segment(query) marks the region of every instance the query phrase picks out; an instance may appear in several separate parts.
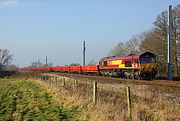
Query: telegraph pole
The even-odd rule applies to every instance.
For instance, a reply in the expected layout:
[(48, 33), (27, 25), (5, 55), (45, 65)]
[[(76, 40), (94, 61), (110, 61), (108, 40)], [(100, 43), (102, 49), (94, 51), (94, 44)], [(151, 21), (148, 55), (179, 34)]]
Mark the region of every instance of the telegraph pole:
[(83, 65), (85, 65), (85, 53), (86, 49), (85, 45), (85, 41), (83, 41)]
[(47, 55), (46, 57), (46, 68), (47, 66)]
[(172, 18), (172, 7), (173, 6), (169, 5), (169, 9), (168, 20), (168, 80), (172, 80), (172, 27), (173, 23)]
[(39, 58), (38, 60), (37, 67), (39, 67), (40, 62)]

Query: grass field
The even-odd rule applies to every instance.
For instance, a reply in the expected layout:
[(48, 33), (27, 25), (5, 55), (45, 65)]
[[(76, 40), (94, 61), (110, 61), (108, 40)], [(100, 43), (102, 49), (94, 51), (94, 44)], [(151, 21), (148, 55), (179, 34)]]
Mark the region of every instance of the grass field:
[[(58, 120), (67, 121), (78, 120), (79, 119), (85, 121), (128, 121), (129, 119), (127, 113), (126, 86), (121, 86), (117, 89), (105, 84), (99, 86), (97, 90), (97, 102), (95, 105), (92, 101), (92, 83), (83, 79), (82, 80), (78, 79), (78, 82), (75, 86), (75, 82), (73, 79), (66, 77), (67, 78), (61, 77), (57, 82), (53, 76), (48, 78), (48, 80), (44, 80), (37, 79), (37, 74), (39, 77), (40, 73), (30, 73), (26, 72), (20, 73), (20, 72), (8, 77), (7, 76), (4, 80), (0, 80), (0, 88), (2, 88), (0, 95), (0, 121), (3, 120), (27, 120), (31, 121), (32, 120), (51, 120), (55, 121)], [(180, 121), (180, 110), (179, 95), (180, 89), (171, 87), (162, 86), (132, 85), (131, 88), (131, 103), (132, 121)], [(78, 112), (78, 119), (76, 115), (71, 111)], [(72, 111), (66, 110), (64, 110), (68, 108)], [(26, 81), (18, 81), (20, 80), (28, 80)], [(29, 80), (35, 80), (33, 81), (27, 81)]]
[(48, 92), (51, 92), (53, 96), (53, 99), (58, 100), (59, 104), (72, 109), (77, 112), (78, 112), (80, 119), (90, 121), (129, 121), (127, 120), (136, 121), (180, 121), (180, 115), (179, 117), (180, 112), (179, 93), (180, 92), (179, 88), (161, 86), (135, 85), (131, 85), (131, 119), (129, 119), (127, 111), (127, 102), (126, 85), (115, 85), (120, 87), (118, 88), (112, 88), (110, 84), (106, 84), (100, 85), (97, 89), (97, 103), (94, 105), (92, 101), (93, 94), (92, 93), (93, 87), (92, 82), (78, 79), (78, 85), (72, 78), (62, 77), (57, 82), (53, 76), (48, 80), (36, 81), (48, 90)]
[(60, 108), (57, 104), (47, 92), (38, 84), (32, 81), (26, 81), (14, 82), (13, 84), (9, 84), (12, 82), (8, 80), (2, 80), (1, 78), (0, 83), (0, 121), (8, 121), (6, 120), (13, 121), (22, 121), (26, 120), (31, 121), (35, 120), (36, 121), (59, 121), (57, 120), (63, 121), (67, 121), (71, 120), (75, 121), (78, 120), (76, 114), (71, 111), (64, 109)]

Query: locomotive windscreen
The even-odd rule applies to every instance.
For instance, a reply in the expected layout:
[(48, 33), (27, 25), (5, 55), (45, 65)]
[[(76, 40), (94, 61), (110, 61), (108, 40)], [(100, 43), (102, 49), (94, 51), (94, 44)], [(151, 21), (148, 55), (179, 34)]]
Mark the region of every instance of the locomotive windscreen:
[(140, 56), (140, 63), (155, 63), (156, 62), (155, 55), (151, 53), (148, 52), (143, 54)]

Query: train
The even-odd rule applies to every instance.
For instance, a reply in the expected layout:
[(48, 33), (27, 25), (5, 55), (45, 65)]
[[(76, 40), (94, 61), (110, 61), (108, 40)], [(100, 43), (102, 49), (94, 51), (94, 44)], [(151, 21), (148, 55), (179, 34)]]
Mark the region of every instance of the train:
[(76, 66), (64, 66), (46, 67), (26, 68), (22, 68), (22, 70), (34, 71), (53, 72), (73, 73), (76, 74), (86, 74), (101, 75), (106, 76), (117, 77), (133, 79), (152, 79), (156, 77), (157, 71), (157, 67), (158, 65), (155, 54), (154, 54), (151, 52), (145, 51), (147, 52), (141, 52), (130, 54), (125, 55), (121, 56), (121, 55), (116, 56), (112, 56), (101, 58), (98, 65), (94, 65)]

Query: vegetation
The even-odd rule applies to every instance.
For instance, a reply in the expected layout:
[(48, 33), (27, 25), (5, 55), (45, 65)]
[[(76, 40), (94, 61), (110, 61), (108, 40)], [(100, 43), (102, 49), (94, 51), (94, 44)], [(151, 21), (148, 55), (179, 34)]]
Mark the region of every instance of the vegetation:
[[(128, 121), (129, 119), (127, 113), (126, 86), (128, 85), (124, 84), (118, 85), (115, 83), (107, 84), (109, 83), (99, 83), (97, 91), (97, 103), (98, 104), (94, 105), (92, 99), (92, 92), (93, 86), (90, 80), (82, 79), (78, 79), (76, 87), (75, 87), (73, 78), (64, 77), (59, 76), (59, 80), (52, 80), (55, 78), (49, 78), (49, 80), (44, 81), (36, 80), (36, 82), (32, 81), (27, 81), (15, 82), (11, 84), (13, 81), (8, 81), (11, 80), (17, 81), (22, 80), (28, 80), (32, 78), (37, 77), (38, 73), (20, 72), (15, 74), (7, 79), (0, 80), (0, 87), (3, 83), (3, 89), (0, 90), (0, 120), (30, 120), (28, 121), (35, 120), (54, 120), (60, 120), (65, 121), (78, 120), (76, 115), (70, 111), (67, 110), (67, 108), (79, 113), (78, 114), (78, 118), (85, 121)], [(134, 85), (132, 83), (131, 94), (131, 101), (132, 121), (180, 121), (180, 106), (178, 96), (180, 92), (180, 89), (171, 87), (162, 86)], [(65, 78), (65, 84), (62, 80)], [(50, 75), (53, 77), (53, 74)], [(10, 84), (9, 86), (6, 85)], [(60, 109), (59, 104), (61, 107)]]
[[(127, 110), (126, 84), (122, 84), (118, 85), (115, 83), (109, 84), (107, 83), (99, 84), (97, 91), (97, 101), (96, 105), (93, 104), (92, 97), (92, 92), (93, 86), (91, 81), (86, 81), (86, 79), (78, 79), (78, 84), (75, 89), (74, 84), (73, 78), (66, 77), (65, 84), (66, 85), (62, 84), (61, 79), (58, 82), (51, 80), (51, 84), (48, 80), (44, 81), (38, 81), (38, 83), (45, 87), (48, 91), (53, 92), (53, 99), (59, 102), (62, 106), (70, 108), (78, 112), (80, 119), (90, 121), (129, 121)], [(180, 91), (179, 88), (155, 86), (143, 85), (132, 85), (130, 93), (131, 97), (131, 103), (132, 121), (179, 121), (180, 119), (179, 112), (180, 114), (180, 106), (178, 98), (178, 95)], [(65, 77), (60, 77), (63, 78)]]
[[(155, 21), (154, 22), (154, 26), (152, 30), (147, 34), (145, 38), (142, 42), (140, 48), (142, 50), (146, 49), (147, 50), (154, 52), (157, 56), (159, 60), (160, 64), (160, 70), (161, 72), (167, 69), (167, 48), (167, 43), (168, 37), (167, 39), (168, 25), (168, 13), (169, 12), (165, 11), (158, 15)], [(177, 57), (180, 53), (180, 18), (178, 18), (180, 15), (180, 5), (177, 5), (173, 10), (173, 30), (172, 47), (172, 53), (173, 71), (175, 76), (177, 75), (178, 71), (178, 66)], [(166, 70), (165, 72), (167, 72)], [(150, 46), (147, 46), (148, 45)]]
[(10, 83), (11, 85), (11, 81), (9, 80), (0, 79), (0, 89), (3, 88), (7, 87)]
[(142, 41), (143, 36), (145, 33), (141, 34), (143, 35), (138, 35), (132, 37), (129, 41), (125, 42), (120, 42), (110, 51), (109, 55), (123, 55), (131, 53), (138, 52), (139, 50), (139, 43), (141, 39)]
[(11, 84), (6, 88), (1, 89), (0, 92), (0, 120), (16, 120), (20, 121), (25, 120), (31, 121), (33, 120), (44, 121), (49, 120), (47, 121), (63, 120), (61, 121), (73, 120), (77, 120), (77, 116), (72, 112), (65, 109), (63, 109), (59, 108), (57, 104), (52, 100), (52, 98), (41, 86), (34, 82), (30, 81), (20, 81), (22, 82), (18, 82)]
[[(159, 14), (154, 22), (154, 25), (151, 30), (148, 31), (132, 37), (129, 41), (125, 42), (120, 42), (111, 50), (109, 54), (112, 55), (124, 55), (124, 54), (136, 52), (141, 51), (150, 51), (156, 54), (160, 64), (159, 67), (159, 72), (165, 74), (167, 73), (167, 35), (168, 17), (168, 13), (169, 12), (165, 11), (160, 14)], [(179, 19), (180, 13), (180, 5), (177, 5), (173, 10), (173, 15), (172, 13), (173, 19), (173, 40), (172, 38), (173, 48), (172, 52), (173, 54), (172, 58), (173, 66), (173, 71), (175, 77), (180, 71), (180, 70), (177, 69), (180, 68), (180, 63), (177, 58), (180, 56), (180, 17)]]
[(27, 67), (52, 67), (53, 65), (53, 63), (51, 63), (43, 64), (42, 61), (41, 63), (39, 59), (38, 62), (32, 62), (30, 66)]
[(4, 69), (4, 66), (10, 64), (12, 60), (12, 55), (11, 55), (9, 50), (7, 49), (0, 49), (0, 71)]
[(90, 60), (88, 64), (86, 65), (97, 65), (97, 62), (93, 60)]

